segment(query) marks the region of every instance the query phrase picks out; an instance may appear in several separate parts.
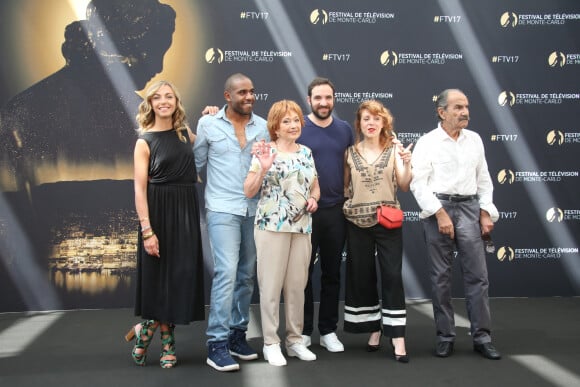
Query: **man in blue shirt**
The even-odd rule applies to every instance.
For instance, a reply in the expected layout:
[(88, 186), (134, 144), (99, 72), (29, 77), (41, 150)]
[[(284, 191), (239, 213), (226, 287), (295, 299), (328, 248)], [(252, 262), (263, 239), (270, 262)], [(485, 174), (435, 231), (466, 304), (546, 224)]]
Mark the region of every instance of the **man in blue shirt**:
[(232, 355), (244, 360), (258, 359), (258, 355), (246, 342), (246, 333), (249, 321), (249, 309), (254, 286), (256, 255), (254, 240), (254, 219), (258, 197), (247, 199), (243, 191), (243, 184), (250, 167), (252, 146), (255, 142), (269, 139), (265, 120), (252, 112), (255, 99), (253, 82), (246, 76), (238, 73), (230, 76), (226, 81), (224, 94), (227, 104), (214, 115), (205, 115), (198, 122), (194, 152), (198, 171), (206, 165), (207, 175), (205, 198), (207, 225), (214, 265), (207, 333), (208, 339), (208, 353), (207, 364), (220, 371), (239, 371), (239, 364), (233, 359)]
[(331, 352), (343, 352), (344, 347), (335, 334), (339, 317), (340, 271), (346, 232), (345, 218), (342, 211), (344, 200), (344, 152), (354, 141), (352, 128), (347, 122), (332, 116), (334, 104), (334, 86), (329, 79), (317, 77), (308, 86), (308, 102), (312, 111), (305, 119), (305, 125), (297, 142), (306, 145), (312, 150), (320, 185), (321, 195), (317, 211), (312, 214), (313, 219), (311, 240), (312, 244), (312, 254), (309, 272), (309, 278), (305, 293), (305, 300), (303, 342), (306, 346), (310, 345), (314, 325), (313, 320), (313, 305), (312, 274), (318, 251), (320, 260), (321, 274), (321, 286), (318, 328), (320, 335), (320, 344)]

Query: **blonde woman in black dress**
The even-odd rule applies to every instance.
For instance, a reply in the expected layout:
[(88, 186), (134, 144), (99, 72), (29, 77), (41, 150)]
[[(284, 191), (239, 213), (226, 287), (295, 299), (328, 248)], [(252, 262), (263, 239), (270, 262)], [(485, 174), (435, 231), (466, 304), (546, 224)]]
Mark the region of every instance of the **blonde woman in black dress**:
[(160, 328), (162, 347), (159, 364), (164, 368), (173, 368), (176, 364), (174, 330), (175, 324), (186, 324), (204, 319), (203, 257), (201, 244), (199, 212), (196, 187), (197, 175), (192, 147), (195, 136), (186, 125), (184, 111), (178, 92), (170, 82), (161, 81), (152, 85), (147, 91), (145, 100), (140, 104), (137, 118), (140, 128), (140, 135), (134, 151), (135, 204), (140, 223), (137, 259), (137, 291), (135, 314), (141, 316), (144, 321), (132, 327), (126, 337), (128, 341), (135, 338), (136, 342), (132, 352), (133, 359), (137, 365), (145, 365), (148, 347), (157, 328)]

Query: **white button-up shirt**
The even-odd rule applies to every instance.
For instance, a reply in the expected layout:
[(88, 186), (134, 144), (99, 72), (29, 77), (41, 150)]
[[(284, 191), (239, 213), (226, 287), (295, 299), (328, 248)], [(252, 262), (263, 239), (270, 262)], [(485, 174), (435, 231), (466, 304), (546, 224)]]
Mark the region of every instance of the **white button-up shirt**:
[(485, 156), (483, 143), (479, 134), (467, 129), (462, 129), (457, 140), (452, 139), (439, 124), (437, 128), (422, 136), (417, 142), (412, 156), (413, 176), (410, 188), (421, 210), (420, 218), (426, 218), (436, 213), (443, 206), (434, 193), (462, 195), (477, 195), (479, 200), (480, 208), (488, 212), (495, 223), (499, 217), (498, 211), (493, 202), (493, 187)]

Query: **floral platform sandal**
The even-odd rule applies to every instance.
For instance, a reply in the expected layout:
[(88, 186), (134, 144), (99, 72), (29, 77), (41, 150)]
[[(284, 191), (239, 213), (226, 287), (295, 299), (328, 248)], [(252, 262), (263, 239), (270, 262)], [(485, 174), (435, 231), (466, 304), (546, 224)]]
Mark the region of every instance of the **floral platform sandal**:
[(125, 336), (125, 340), (128, 342), (134, 339), (136, 339), (135, 345), (132, 351), (132, 357), (136, 365), (141, 366), (145, 365), (147, 354), (147, 349), (156, 330), (159, 325), (159, 323), (153, 320), (146, 320), (134, 326), (133, 326)]
[(162, 325), (161, 331), (162, 351), (160, 355), (160, 366), (163, 368), (173, 368), (177, 363), (177, 359), (175, 355), (175, 346), (174, 331), (175, 325), (171, 324)]

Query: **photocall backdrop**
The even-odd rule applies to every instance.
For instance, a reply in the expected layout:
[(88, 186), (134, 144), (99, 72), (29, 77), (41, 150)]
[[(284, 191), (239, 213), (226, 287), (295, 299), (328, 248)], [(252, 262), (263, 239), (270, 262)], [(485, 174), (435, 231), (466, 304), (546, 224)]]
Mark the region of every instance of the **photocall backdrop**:
[[(273, 101), (294, 98), (308, 114), (307, 85), (316, 76), (328, 76), (335, 84), (335, 115), (352, 123), (358, 103), (370, 98), (380, 99), (393, 113), (397, 135), (406, 146), (437, 125), (433, 99), (444, 88), (461, 88), (470, 99), (471, 128), (482, 136), (495, 189), (494, 200), (501, 214), (493, 233), (497, 252), (487, 255), (492, 297), (580, 296), (580, 178), (579, 174), (580, 126), (577, 119), (580, 105), (580, 2), (574, 0), (484, 1), (295, 0), (191, 1), (124, 0), (64, 1), (5, 0), (0, 3), (0, 169), (0, 312), (9, 311), (125, 307), (133, 305), (138, 224), (133, 203), (132, 162), (139, 94), (152, 80), (168, 79), (179, 87), (193, 129), (205, 105), (223, 105), (223, 82), (232, 73), (243, 72), (253, 80), (256, 90), (255, 113), (265, 117)], [(404, 278), (407, 298), (430, 298), (426, 255), (418, 206), (410, 193), (399, 193), (404, 212)], [(207, 284), (209, 288), (212, 261), (203, 218)], [(459, 269), (455, 269), (454, 296), (463, 297)]]

